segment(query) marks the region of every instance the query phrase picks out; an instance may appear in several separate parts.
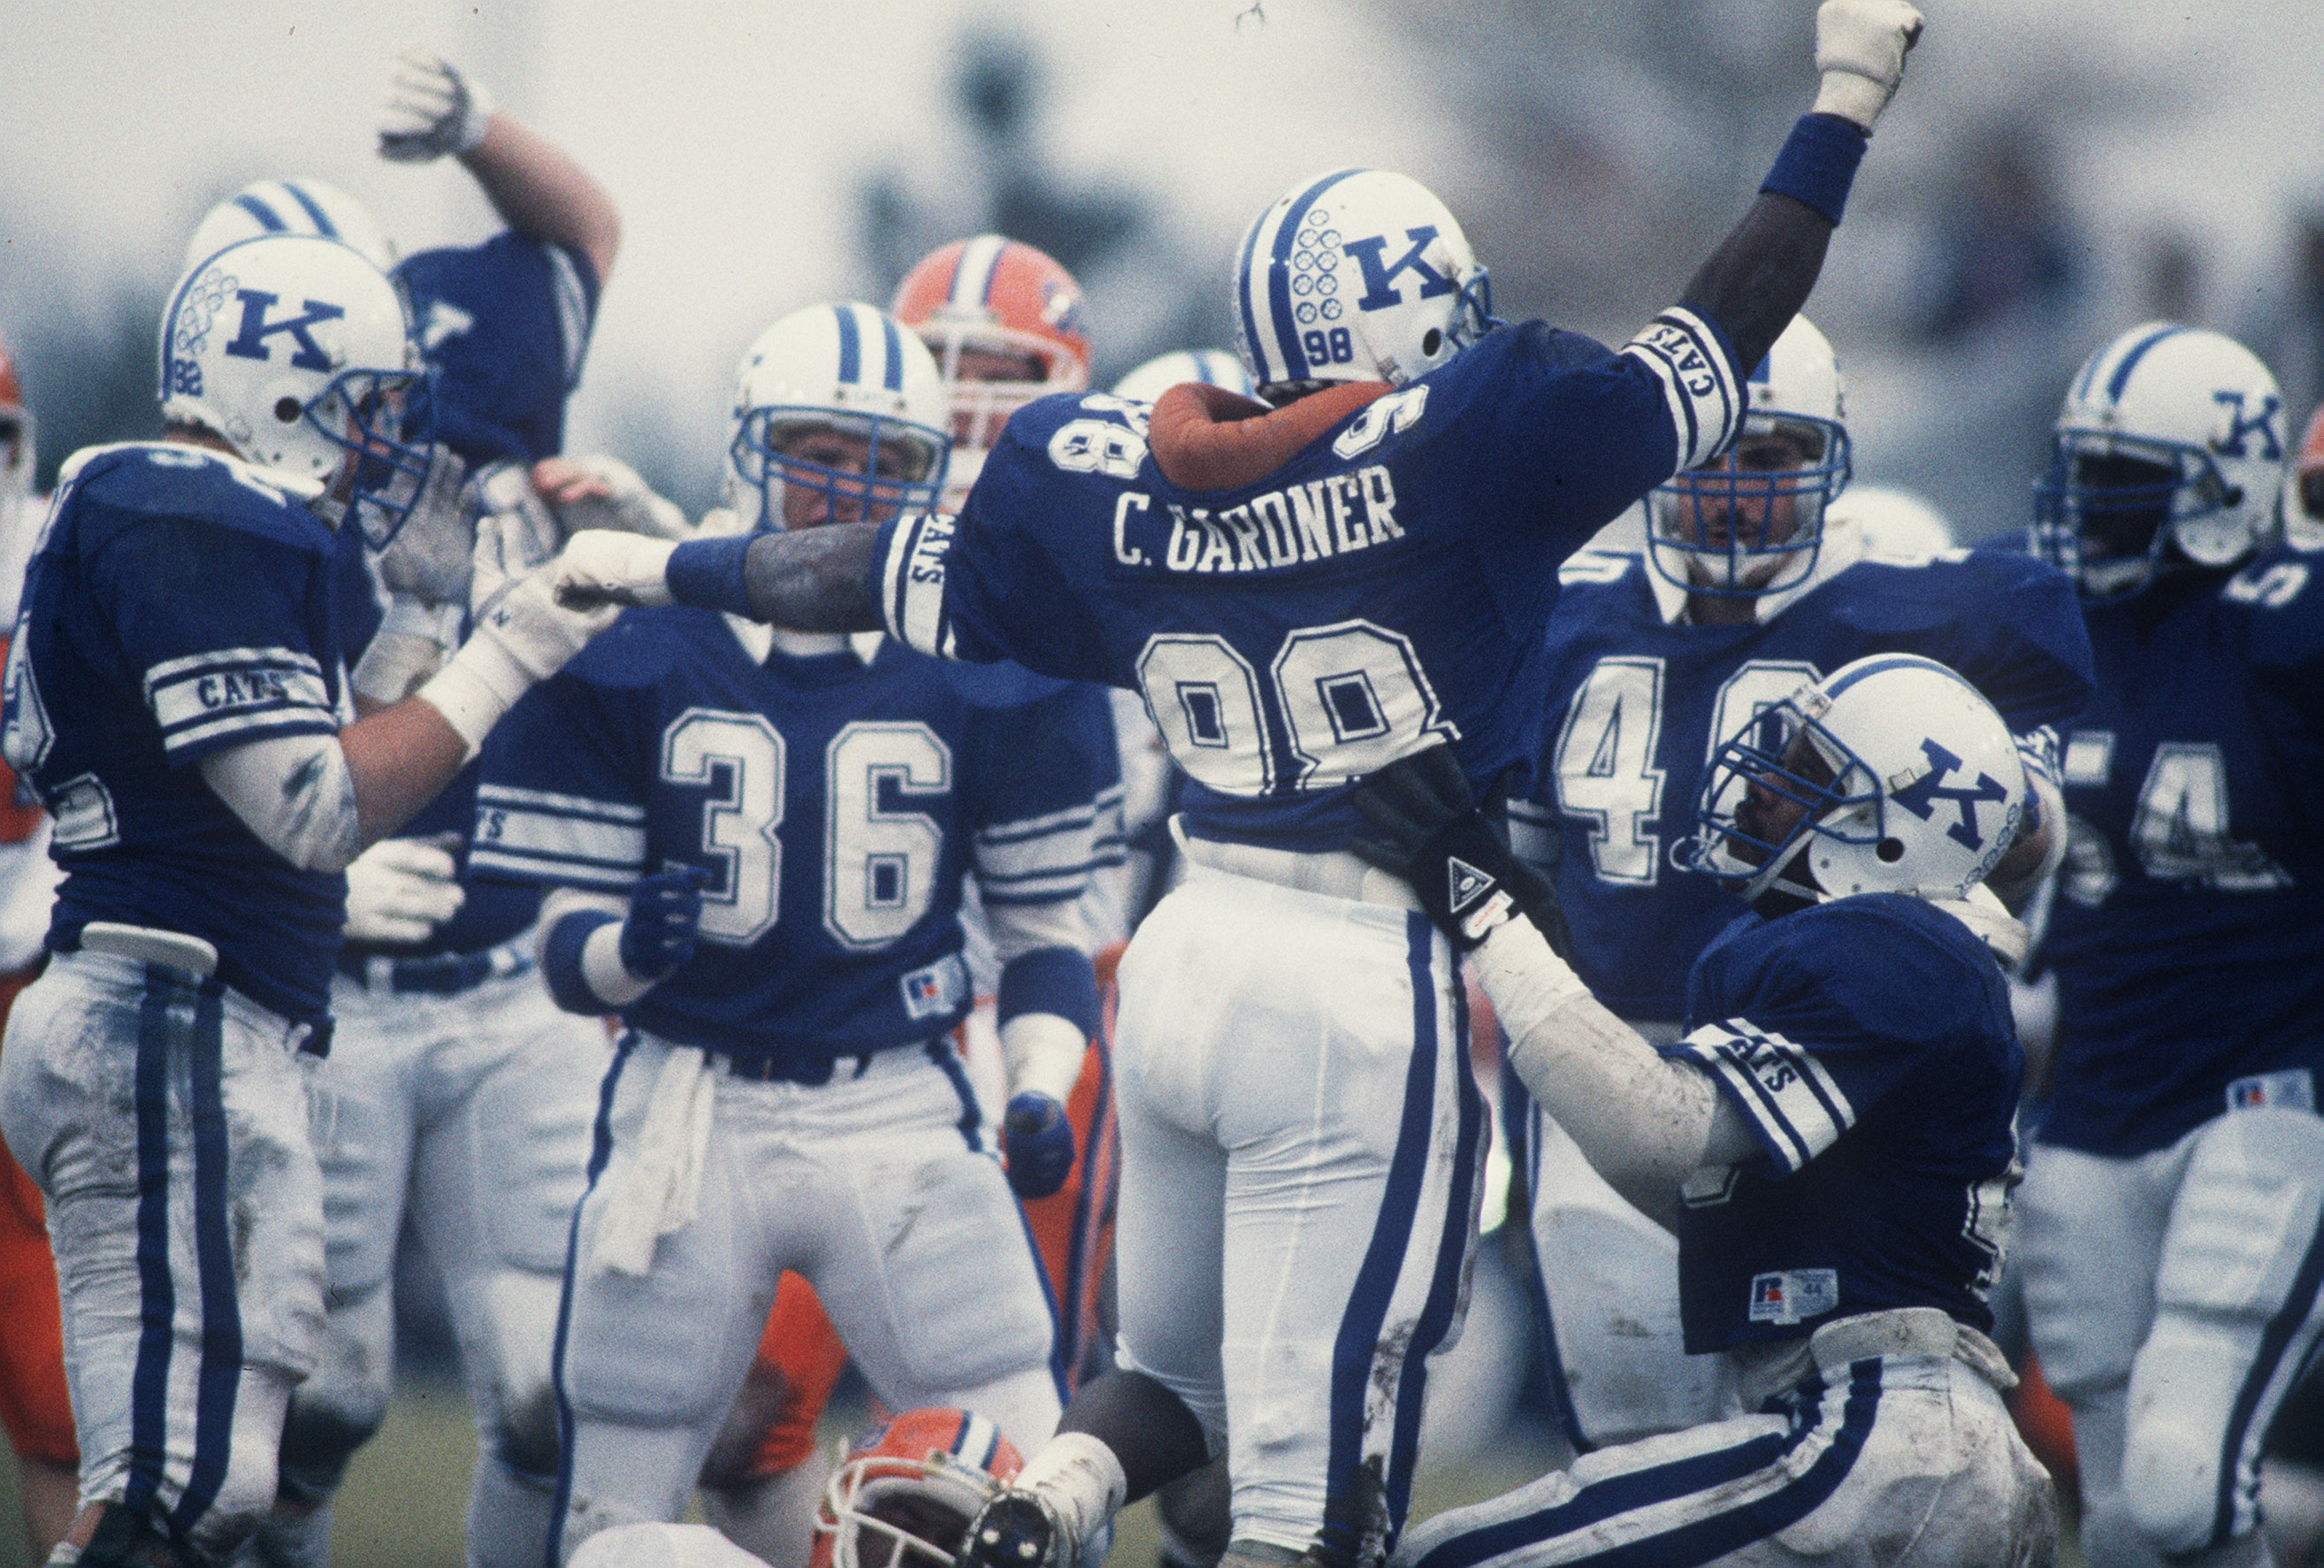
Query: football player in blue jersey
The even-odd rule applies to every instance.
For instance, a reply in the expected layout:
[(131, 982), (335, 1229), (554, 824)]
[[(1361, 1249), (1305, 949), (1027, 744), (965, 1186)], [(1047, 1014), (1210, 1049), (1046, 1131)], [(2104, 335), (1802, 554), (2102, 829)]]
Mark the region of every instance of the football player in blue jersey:
[[(1095, 988), (1079, 909), (1117, 771), (1103, 694), (1010, 668), (972, 671), (930, 659), (895, 639), (776, 631), (707, 610), (665, 606), (624, 616), (606, 650), (540, 693), (486, 759), (474, 861), (481, 873), (548, 883), (541, 965), (560, 1003), (589, 1015), (617, 1010), (626, 1027), (604, 1089), (588, 1193), (574, 1218), (556, 1363), (567, 1424), (562, 1550), (612, 1524), (677, 1517), (747, 1372), (783, 1269), (806, 1277), (878, 1397), (893, 1410), (936, 1404), (977, 1410), (1026, 1447), (1047, 1438), (1060, 1407), (1053, 1309), (1013, 1194), (1055, 1191), (1076, 1153), (1061, 1108), (1096, 1028)], [(738, 374), (727, 483), (735, 525), (809, 540), (936, 502), (949, 437), (936, 364), (918, 338), (872, 307), (843, 303), (787, 315), (753, 343)], [(959, 915), (964, 873), (973, 873), (1000, 961), (999, 1030), (1010, 1081), (999, 1164), (950, 1032), (971, 1005)], [(973, 1277), (980, 1310), (960, 1312), (956, 1294)]]
[(1920, 17), (1901, 0), (1828, 0), (1819, 14), (1820, 109), (1803, 116), (1753, 208), (1674, 306), (1618, 353), (1537, 322), (1502, 327), (1489, 318), (1484, 277), (1450, 211), (1403, 175), (1345, 169), (1302, 183), (1259, 216), (1241, 244), (1234, 291), (1242, 348), (1265, 402), (1190, 383), (1148, 405), (1102, 395), (1042, 399), (1011, 418), (960, 515), (752, 540), (665, 543), (584, 532), (561, 558), (563, 592), (707, 605), (805, 629), (889, 626), (916, 649), (1139, 689), (1190, 781), (1179, 820), (1193, 874), (1146, 918), (1121, 964), (1116, 1047), (1124, 1165), (1117, 1244), (1122, 1369), (1081, 1386), (1062, 1427), (972, 1534), (972, 1558), (1021, 1566), (1073, 1560), (1120, 1504), (1226, 1453), (1238, 1556), (1371, 1564), (1394, 1543), (1407, 1499), (1427, 1356), (1456, 1329), (1475, 1224), (1483, 1130), (1452, 957), (1401, 885), (1351, 857), (1349, 784), (1397, 758), (1446, 742), (1480, 787), (1522, 783), (1543, 699), (1542, 633), (1559, 561), (1657, 483), (1721, 451), (1742, 419), (1744, 378), (1808, 294), (1873, 121), (1897, 82)]
[(328, 984), (345, 910), (344, 869), (364, 845), (400, 826), (455, 774), (510, 703), (604, 623), (556, 606), (544, 575), (522, 579), (481, 614), (475, 634), (416, 695), (383, 708), (356, 699), (336, 585), (337, 529), (383, 513), (408, 542), (460, 530), (440, 507), (416, 512), (412, 480), (428, 466), (415, 402), (422, 373), (400, 291), (356, 251), (327, 238), (282, 235), (232, 245), (193, 268), (172, 292), (160, 333), (163, 440), (88, 448), (69, 459), (23, 592), (5, 678), (5, 752), (55, 820), (51, 852), (66, 873), (48, 934), (51, 966), (16, 1001), (0, 1067), (0, 1128), (46, 1199), (64, 1306), (84, 1505), (64, 1547), (87, 1564), (221, 1561), (275, 1499), (278, 1443), (290, 1388), (315, 1367), (323, 1309), (323, 1185), (308, 1122), (308, 1064), (327, 1047)]
[[(393, 1258), (407, 1217), (443, 1280), (480, 1438), (468, 1517), (470, 1561), (494, 1568), (530, 1568), (540, 1560), (551, 1510), (557, 1426), (548, 1373), (567, 1221), (582, 1187), (595, 1099), (585, 1062), (610, 1047), (602, 1025), (558, 1010), (531, 971), (539, 890), (467, 878), (465, 841), (475, 816), (473, 767), (397, 835), (380, 841), (348, 867), (348, 918), (332, 992), (336, 1048), (322, 1075), (333, 1113), (322, 1123), (329, 1309), (320, 1364), (295, 1394), (285, 1433), (281, 1511), (251, 1544), (254, 1560), (290, 1568), (319, 1568), (327, 1559), (331, 1498), (351, 1457), (383, 1419), (394, 1370)], [(425, 248), (401, 260), (372, 215), (340, 189), (309, 178), (255, 182), (217, 205), (189, 242), (189, 264), (234, 239), (262, 233), (318, 233), (365, 249), (408, 290), (431, 378), (433, 435), (494, 510), (540, 504), (524, 493), (524, 469), (558, 451), (602, 285), (619, 249), (619, 214), (606, 190), (559, 149), (493, 106), (484, 87), (444, 60), (410, 51), (392, 63), (376, 138), (380, 156), (402, 164), (456, 158), (508, 226), (479, 245)], [(401, 580), (385, 583), (383, 622), (360, 539), (342, 540), (355, 646), (378, 631), (362, 693), (392, 701), (457, 636), (466, 596), (435, 602)]]
[(1999, 963), (2025, 936), (1979, 888), (2013, 842), (2024, 807), (2015, 746), (2003, 717), (1957, 673), (1914, 654), (1882, 653), (1853, 661), (1742, 718), (1706, 768), (1683, 862), (1730, 885), (1746, 906), (1692, 964), (1679, 1033), (1658, 1047), (1616, 1016), (1559, 955), (1554, 894), (1508, 851), (1443, 752), (1399, 761), (1365, 787), (1363, 854), (1409, 880), (1451, 942), (1464, 948), (1508, 1036), (1511, 1067), (1609, 1182), (1675, 1235), (1686, 1350), (1726, 1367), (1743, 1414), (1590, 1454), (1502, 1498), (1428, 1519), (1396, 1552), (1397, 1568), (1510, 1568), (1526, 1563), (1972, 1568), (2030, 1568), (2054, 1561), (2058, 1525), (2052, 1488), (1999, 1397), (2015, 1380), (1987, 1334), (2018, 1167), (2014, 1124), (2023, 1064)]
[(2071, 835), (2043, 945), (2059, 992), (2051, 1093), (2027, 1163), (2022, 1268), (2033, 1342), (2049, 1380), (2071, 1410), (2085, 1504), (2083, 1545), (2093, 1565), (2264, 1562), (2256, 1516), (2259, 1457), (2271, 1420), (2317, 1344), (2324, 1257), (2324, 1130), (2316, 1099), (2324, 1056), (2324, 838), (2315, 825), (2324, 765), (2324, 556), (2275, 540), (2288, 423), (2277, 382), (2254, 354), (2220, 334), (2152, 321), (2106, 344), (2076, 374), (2057, 423), (2053, 465), (2035, 490), (2034, 543), (2077, 579), (2097, 660), (2098, 694), (2065, 733), (2061, 771)]
[[(1824, 336), (1803, 317), (1794, 318), (1747, 382), (1750, 407), (1735, 447), (1717, 462), (1678, 475), (1650, 496), (1642, 549), (1587, 550), (1568, 560), (1548, 629), (1548, 747), (1531, 797), (1510, 807), (1515, 846), (1553, 880), (1572, 932), (1571, 962), (1595, 994), (1650, 1041), (1676, 1038), (1690, 964), (1741, 909), (1714, 881), (1676, 872), (1669, 853), (1692, 830), (1692, 804), (1716, 740), (1795, 687), (1875, 650), (1916, 651), (1957, 669), (2001, 709), (2027, 755), (2025, 833), (1976, 896), (2019, 901), (2063, 848), (2052, 728), (2079, 709), (2090, 689), (2089, 645), (2070, 580), (2050, 566), (2010, 551), (1895, 553), (1873, 547), (1845, 500), (1850, 457), (1838, 364)], [(1579, 1451), (1699, 1424), (1725, 1411), (1724, 1364), (1682, 1350), (1674, 1239), (1599, 1178), (1570, 1138), (1517, 1095), (1510, 1099), (1528, 1192), (1546, 1339), (1569, 1439)]]

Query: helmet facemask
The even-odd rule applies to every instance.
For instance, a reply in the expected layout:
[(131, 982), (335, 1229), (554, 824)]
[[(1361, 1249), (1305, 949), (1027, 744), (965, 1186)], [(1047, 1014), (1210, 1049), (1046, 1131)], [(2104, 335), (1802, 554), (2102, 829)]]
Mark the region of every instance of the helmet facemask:
[(303, 418), (355, 457), (351, 472), (325, 493), (336, 503), (342, 503), (355, 517), (372, 550), (383, 550), (402, 529), (425, 491), (433, 457), (428, 444), (432, 410), (433, 372), (349, 371), (337, 377), (303, 410)]
[(1818, 835), (1849, 845), (1877, 845), (1881, 842), (1884, 803), (1879, 780), (1856, 754), (1811, 715), (1822, 705), (1821, 693), (1810, 687), (1764, 711), (1713, 752), (1695, 812), (1699, 832), (1674, 847), (1674, 859), (1681, 867), (1714, 875), (1749, 902), (1784, 880), (1811, 896), (1813, 886), (1800, 875), (1784, 876)]
[[(832, 522), (887, 521), (907, 510), (933, 510), (942, 487), (947, 443), (945, 432), (899, 418), (806, 405), (769, 405), (747, 410), (740, 419), (729, 450), (733, 480), (758, 500), (757, 527), (767, 531)], [(821, 516), (794, 524), (788, 509), (792, 492), (821, 498)]]
[(2243, 500), (2209, 454), (2190, 446), (2108, 432), (2065, 429), (2054, 438), (2052, 466), (2034, 488), (2034, 538), (2038, 553), (2074, 578), (2086, 599), (2100, 601), (2130, 597), (2145, 588), (2168, 564), (2169, 547), (2179, 543), (2183, 559), (2197, 559), (2184, 546), (2200, 537), (2181, 526), (2222, 512)]
[(1847, 429), (1834, 420), (1786, 413), (1747, 415), (1743, 432), (1728, 452), (1713, 462), (1676, 475), (1656, 489), (1649, 502), (1648, 556), (1658, 574), (1682, 589), (1715, 597), (1749, 598), (1795, 588), (1812, 576), (1820, 552), (1827, 508), (1849, 481), (1852, 455)]

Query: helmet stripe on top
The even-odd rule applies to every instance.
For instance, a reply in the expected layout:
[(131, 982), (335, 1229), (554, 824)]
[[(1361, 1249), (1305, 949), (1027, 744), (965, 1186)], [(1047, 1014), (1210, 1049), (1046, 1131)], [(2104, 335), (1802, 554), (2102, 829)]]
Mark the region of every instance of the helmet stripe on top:
[(901, 393), (903, 376), (903, 356), (898, 327), (894, 320), (883, 312), (879, 317), (882, 330), (884, 353), (883, 387), (889, 392)]
[(952, 304), (985, 307), (1008, 240), (999, 235), (982, 235), (964, 242), (947, 300)]
[(234, 204), (248, 213), (264, 233), (281, 233), (288, 227), (285, 222), (272, 208), (246, 191), (234, 198)]
[(2131, 346), (2117, 364), (2108, 382), (2107, 392), (2109, 401), (2118, 401), (2135, 368), (2150, 350), (2165, 339), (2188, 329), (2174, 324), (2163, 327)]
[(342, 237), (324, 208), (294, 181), (284, 181), (281, 187), (301, 208), (314, 225), (318, 234), (323, 236), (337, 239)]
[[(1266, 270), (1267, 307), (1277, 340), (1286, 359), (1282, 382), (1307, 380), (1312, 368), (1305, 355), (1291, 298), (1290, 258), (1300, 226), (1315, 201), (1333, 185), (1366, 171), (1351, 168), (1329, 173), (1287, 203), (1281, 219), (1268, 244), (1268, 264)], [(1254, 251), (1259, 236), (1254, 235)]]
[(858, 327), (851, 308), (843, 305), (834, 307), (838, 333), (838, 354), (837, 380), (843, 383), (858, 383), (861, 376), (861, 345)]

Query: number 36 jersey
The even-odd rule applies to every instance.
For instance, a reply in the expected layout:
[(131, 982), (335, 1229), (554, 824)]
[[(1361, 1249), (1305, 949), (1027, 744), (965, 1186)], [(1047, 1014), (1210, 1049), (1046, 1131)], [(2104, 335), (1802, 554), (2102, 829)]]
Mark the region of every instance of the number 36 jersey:
[(2040, 1134), (2044, 1141), (2116, 1158), (2157, 1149), (2230, 1107), (2284, 1102), (2312, 1109), (2324, 1058), (2324, 554), (2286, 547), (2263, 555), (2231, 577), (2208, 573), (2163, 577), (2131, 601), (2087, 609), (2099, 679), (2098, 696), (2065, 733), (2061, 773), (2072, 831), (2043, 949), (2061, 990), (2054, 1097)]
[(1536, 323), (1498, 329), (1430, 374), (1380, 396), (1324, 430), (1268, 475), (1233, 489), (1194, 490), (1172, 483), (1147, 449), (1148, 404), (1102, 395), (1045, 398), (1013, 417), (958, 518), (913, 517), (888, 525), (880, 588), (889, 625), (916, 648), (968, 660), (1010, 659), (1046, 674), (1137, 689), (1190, 783), (1184, 819), (1195, 835), (1307, 851), (1343, 848), (1355, 825), (1344, 785), (1439, 740), (1451, 742), (1472, 781), (1527, 770), (1526, 733), (1540, 703), (1540, 630), (1556, 592), (1556, 564), (1654, 484), (1725, 443), (1738, 409), (1734, 368), (1710, 326), (1683, 310), (1670, 310), (1619, 353)]
[(497, 725), (484, 751), (471, 863), (476, 874), (625, 894), (641, 876), (691, 864), (709, 870), (696, 955), (622, 1013), (625, 1022), (670, 1040), (749, 1057), (805, 1062), (929, 1039), (960, 1020), (972, 1001), (961, 955), (963, 876), (973, 869), (989, 918), (1000, 922), (1012, 906), (1067, 906), (1083, 893), (1093, 859), (1117, 848), (1118, 763), (1104, 692), (1045, 679), (1013, 667), (968, 669), (926, 658), (879, 636), (807, 656), (770, 650), (769, 631), (701, 609), (631, 610)]

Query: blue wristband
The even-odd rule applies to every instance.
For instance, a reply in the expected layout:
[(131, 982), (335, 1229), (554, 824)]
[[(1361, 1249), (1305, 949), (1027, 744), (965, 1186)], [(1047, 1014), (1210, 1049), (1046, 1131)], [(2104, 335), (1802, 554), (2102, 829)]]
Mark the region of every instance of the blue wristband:
[(551, 928), (542, 947), (542, 973), (554, 1001), (561, 1010), (586, 1016), (603, 1015), (614, 1010), (590, 990), (583, 970), (584, 949), (590, 935), (601, 927), (617, 922), (617, 918), (603, 910), (585, 909), (566, 914)]
[(1812, 112), (1797, 121), (1759, 191), (1789, 196), (1815, 210), (1835, 226), (1840, 225), (1856, 170), (1868, 143), (1868, 133), (1846, 117)]
[(752, 616), (744, 569), (748, 549), (755, 536), (749, 534), (687, 541), (675, 547), (665, 568), (665, 582), (678, 603), (722, 611), (748, 618)]
[(1002, 969), (998, 988), (997, 1019), (1004, 1024), (1022, 1012), (1052, 1013), (1071, 1022), (1087, 1037), (1095, 1037), (1099, 1028), (1099, 1007), (1093, 964), (1087, 955), (1071, 948), (1054, 946), (1033, 949), (1010, 961)]

